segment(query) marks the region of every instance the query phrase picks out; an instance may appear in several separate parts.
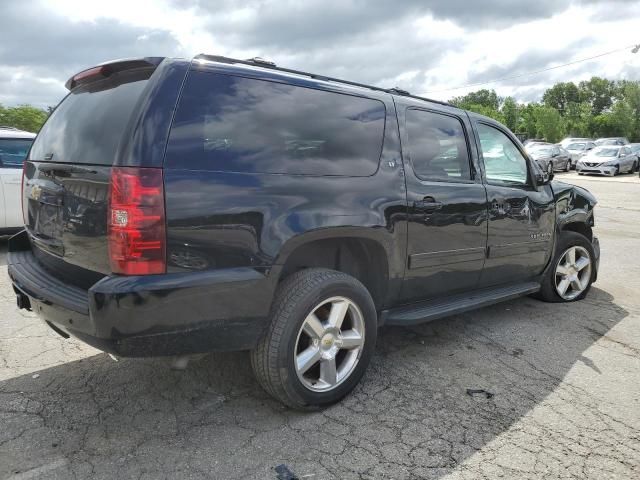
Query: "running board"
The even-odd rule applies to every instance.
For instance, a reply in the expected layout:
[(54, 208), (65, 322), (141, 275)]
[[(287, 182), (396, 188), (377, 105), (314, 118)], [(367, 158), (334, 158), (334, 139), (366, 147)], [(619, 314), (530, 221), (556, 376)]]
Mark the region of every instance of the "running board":
[(439, 299), (400, 307), (380, 312), (380, 325), (413, 325), (423, 323), (501, 302), (540, 291), (540, 284), (536, 282), (529, 282), (510, 286), (492, 288), (451, 296), (444, 299)]

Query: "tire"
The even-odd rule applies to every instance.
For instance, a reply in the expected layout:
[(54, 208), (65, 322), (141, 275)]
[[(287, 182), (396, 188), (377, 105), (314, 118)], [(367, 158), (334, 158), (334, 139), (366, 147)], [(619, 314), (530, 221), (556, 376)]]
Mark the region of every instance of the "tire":
[(628, 172), (634, 174), (637, 170), (638, 165), (637, 162), (634, 162), (630, 171)]
[(565, 172), (566, 170), (566, 172), (570, 172), (571, 170), (571, 160), (568, 160), (566, 164)]
[[(542, 283), (540, 292), (534, 296), (544, 301), (556, 303), (582, 300), (588, 293), (596, 276), (595, 254), (590, 241), (585, 236), (574, 232), (566, 231), (561, 232), (553, 259), (549, 266)], [(588, 255), (590, 263), (588, 272), (583, 272), (584, 269), (577, 272), (579, 277), (582, 272), (582, 281), (586, 283), (583, 289), (579, 291), (575, 291), (572, 296), (569, 289), (578, 290), (573, 288), (573, 283), (570, 283), (564, 297), (559, 293), (556, 280), (561, 282), (563, 278), (562, 274), (558, 273), (558, 266), (565, 263), (565, 254), (574, 247), (580, 254), (585, 253)], [(576, 256), (576, 262), (581, 257)]]
[[(377, 333), (377, 315), (373, 300), (365, 287), (356, 279), (343, 273), (326, 269), (313, 268), (303, 270), (289, 276), (279, 287), (275, 296), (270, 317), (270, 323), (266, 333), (257, 346), (251, 353), (252, 368), (259, 383), (268, 393), (286, 405), (295, 409), (306, 410), (321, 408), (339, 401), (355, 387), (365, 372), (375, 348)], [(330, 366), (331, 362), (323, 357), (315, 361), (306, 372), (299, 372), (296, 360), (306, 351), (314, 351), (313, 358), (319, 352), (329, 358), (334, 354), (337, 371), (332, 378), (335, 384), (324, 382), (322, 375), (322, 364)], [(347, 312), (340, 333), (331, 326), (329, 313), (340, 306)], [(361, 346), (349, 350), (340, 347), (347, 337), (341, 333), (352, 332), (351, 337), (361, 329)], [(314, 311), (321, 322), (315, 323), (316, 329), (309, 327), (307, 323)], [(306, 331), (321, 332), (314, 339)], [(340, 379), (342, 366), (344, 378)], [(320, 325), (328, 330), (318, 329)]]
[(552, 162), (549, 162), (547, 168), (547, 175), (550, 177), (554, 170)]
[(614, 175), (614, 177), (618, 175), (619, 175), (620, 171), (620, 168), (618, 164), (616, 167), (616, 168), (612, 174), (613, 177)]

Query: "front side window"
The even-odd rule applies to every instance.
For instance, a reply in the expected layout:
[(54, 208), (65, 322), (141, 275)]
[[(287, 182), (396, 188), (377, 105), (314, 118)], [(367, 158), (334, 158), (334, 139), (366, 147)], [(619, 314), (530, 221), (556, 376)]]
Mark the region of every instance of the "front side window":
[(487, 181), (491, 183), (505, 185), (526, 185), (528, 180), (527, 160), (508, 136), (496, 128), (483, 124), (477, 124), (477, 128), (480, 139), (482, 153)]
[(25, 158), (34, 139), (6, 138), (0, 138), (0, 168), (8, 168), (21, 169)]
[(382, 148), (385, 120), (385, 105), (377, 100), (262, 80), (205, 72), (190, 72), (171, 131), (165, 162), (166, 168), (232, 172), (359, 176), (372, 175), (377, 170)]
[(408, 109), (406, 115), (409, 154), (412, 166), (417, 176), (425, 180), (446, 181), (467, 180), (471, 179), (467, 142), (462, 124), (457, 118), (442, 114), (414, 109)]

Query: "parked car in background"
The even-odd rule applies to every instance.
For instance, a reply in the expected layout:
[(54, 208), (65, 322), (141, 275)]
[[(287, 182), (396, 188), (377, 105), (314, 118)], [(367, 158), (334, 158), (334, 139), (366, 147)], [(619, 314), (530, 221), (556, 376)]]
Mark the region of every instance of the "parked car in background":
[(576, 168), (575, 167), (579, 159), (585, 155), (596, 146), (594, 141), (588, 140), (590, 141), (578, 141), (571, 143), (567, 144), (565, 148), (569, 153), (571, 158), (571, 162), (572, 168)]
[(577, 172), (581, 175), (588, 173), (608, 175), (614, 176), (620, 173), (632, 173), (638, 168), (638, 157), (634, 154), (628, 146), (611, 146), (605, 145), (596, 147), (579, 160), (576, 167)]
[(606, 138), (600, 138), (595, 141), (595, 145), (598, 146), (612, 145), (613, 146), (617, 145), (620, 146), (629, 144), (628, 138), (623, 137), (610, 137)]
[(542, 171), (547, 173), (549, 175), (554, 171), (570, 171), (571, 167), (571, 160), (569, 152), (557, 145), (543, 144), (539, 144), (532, 147), (528, 152), (530, 156), (534, 159)]
[(26, 229), (10, 239), (6, 262), (19, 308), (34, 310), (58, 335), (71, 336), (118, 356), (187, 356), (217, 350), (248, 350), (255, 376), (267, 392), (289, 406), (305, 409), (330, 405), (348, 394), (361, 379), (373, 354), (379, 325), (410, 326), (532, 293), (551, 303), (584, 299), (597, 276), (600, 246), (593, 230), (596, 198), (583, 188), (545, 178), (509, 129), (492, 119), (437, 101), (278, 67), (262, 61), (199, 55), (194, 60), (151, 58), (110, 62), (81, 72), (66, 82), (70, 92), (45, 122), (27, 157), (22, 185)]
[(24, 224), (21, 207), (21, 177), (24, 160), (36, 134), (24, 131), (11, 127), (0, 127), (0, 235), (12, 234), (21, 229)]
[(580, 143), (593, 142), (594, 140), (590, 138), (576, 137), (568, 137), (559, 142), (559, 143), (562, 147), (567, 149), (569, 144), (580, 142)]
[(551, 145), (551, 143), (543, 140), (527, 140), (523, 145), (527, 151), (532, 148), (539, 145)]
[(640, 164), (640, 143), (632, 143), (627, 146), (630, 148), (631, 152), (637, 156), (639, 161), (639, 166)]
[(539, 139), (531, 138), (533, 139), (528, 139), (523, 142), (523, 144), (525, 147), (530, 144), (533, 143), (550, 143), (546, 141), (548, 140), (543, 139)]

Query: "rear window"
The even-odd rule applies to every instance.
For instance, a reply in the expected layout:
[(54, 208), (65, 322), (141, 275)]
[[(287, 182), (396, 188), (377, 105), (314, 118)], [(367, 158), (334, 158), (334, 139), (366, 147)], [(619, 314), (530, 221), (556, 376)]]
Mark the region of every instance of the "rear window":
[(23, 163), (31, 145), (33, 143), (33, 139), (18, 138), (0, 138), (0, 168), (22, 168)]
[(385, 116), (385, 105), (377, 100), (295, 86), (268, 81), (203, 72), (190, 72), (171, 131), (165, 164), (167, 168), (234, 172), (361, 176), (371, 175), (377, 170), (383, 139)]
[(113, 74), (107, 78), (77, 87), (60, 103), (37, 136), (30, 154), (30, 160), (69, 163), (111, 165), (115, 162), (119, 145), (127, 129), (128, 121), (153, 69), (136, 69)]

